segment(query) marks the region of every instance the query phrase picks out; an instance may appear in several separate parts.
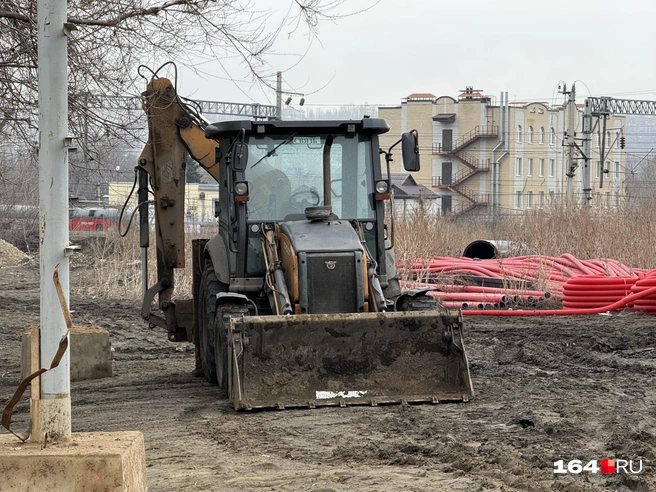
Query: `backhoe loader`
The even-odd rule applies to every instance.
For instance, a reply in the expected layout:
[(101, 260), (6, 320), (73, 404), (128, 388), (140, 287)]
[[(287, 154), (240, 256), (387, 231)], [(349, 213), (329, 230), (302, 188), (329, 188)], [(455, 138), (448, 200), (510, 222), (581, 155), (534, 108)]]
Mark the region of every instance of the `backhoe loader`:
[[(462, 335), (462, 318), (459, 311), (442, 309), (422, 288), (402, 293), (396, 273), (391, 216), (385, 221), (386, 206), (392, 198), (390, 175), (391, 150), (380, 150), (378, 137), (390, 129), (383, 119), (307, 121), (257, 120), (226, 121), (210, 124), (190, 101), (179, 97), (170, 80), (154, 76), (142, 96), (148, 120), (149, 139), (139, 159), (141, 207), (141, 246), (148, 247), (147, 187), (154, 197), (158, 281), (144, 292), (142, 315), (151, 325), (166, 329), (170, 340), (194, 342), (198, 368), (238, 410), (455, 401), (469, 401), (473, 393)], [(219, 184), (219, 197), (215, 204), (216, 232), (211, 238), (192, 241), (193, 300), (174, 299), (174, 269), (184, 268), (185, 166), (189, 155)], [(404, 166), (409, 173), (419, 169), (417, 132), (403, 133), (400, 142)]]

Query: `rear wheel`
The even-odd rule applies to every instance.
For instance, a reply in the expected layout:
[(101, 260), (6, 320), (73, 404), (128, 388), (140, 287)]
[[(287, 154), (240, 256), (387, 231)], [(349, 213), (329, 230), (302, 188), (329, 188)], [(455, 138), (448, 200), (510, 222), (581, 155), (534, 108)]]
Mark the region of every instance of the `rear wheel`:
[(219, 392), (222, 397), (228, 397), (229, 382), (228, 381), (228, 366), (229, 362), (228, 353), (228, 339), (229, 319), (233, 316), (245, 316), (249, 314), (248, 306), (243, 304), (226, 303), (218, 306), (218, 312), (214, 319), (214, 348), (216, 375), (219, 388)]
[(198, 323), (199, 331), (199, 347), (201, 363), (205, 379), (209, 382), (215, 384), (217, 379), (215, 360), (213, 329), (216, 310), (216, 294), (226, 290), (224, 284), (218, 281), (213, 266), (210, 262), (205, 268), (202, 275), (199, 290), (199, 311), (200, 318)]

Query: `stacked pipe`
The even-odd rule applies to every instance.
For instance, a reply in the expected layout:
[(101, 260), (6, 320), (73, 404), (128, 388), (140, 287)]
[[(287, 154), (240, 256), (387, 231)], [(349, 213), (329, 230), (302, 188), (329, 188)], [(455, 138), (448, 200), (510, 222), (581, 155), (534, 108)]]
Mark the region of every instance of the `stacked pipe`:
[(401, 282), (402, 286), (406, 288), (430, 287), (432, 290), (427, 293), (438, 299), (443, 306), (450, 309), (498, 309), (524, 307), (532, 307), (543, 304), (545, 300), (551, 298), (551, 292), (503, 287), (488, 287), (473, 285), (461, 285), (445, 283), (443, 281), (439, 283), (409, 282)]
[[(415, 260), (411, 267), (412, 276), (418, 280), (407, 287), (431, 286), (434, 290), (428, 293), (437, 298), (445, 307), (463, 309), (463, 315), (487, 314), (497, 310), (502, 310), (495, 315), (508, 315), (509, 311), (502, 309), (529, 307), (532, 311), (514, 311), (515, 315), (589, 314), (628, 307), (641, 311), (656, 314), (656, 270), (648, 271), (630, 268), (613, 259), (580, 260), (569, 254), (558, 257), (551, 257), (539, 255), (487, 260), (463, 258), (436, 257), (430, 260)], [(482, 279), (496, 279), (503, 287), (460, 285), (453, 283), (472, 276)], [(557, 310), (534, 309), (550, 297), (563, 301), (564, 309)], [(510, 289), (514, 285), (532, 286), (537, 285), (548, 287), (545, 291), (528, 288)]]
[[(656, 270), (652, 270), (642, 278), (635, 282), (631, 288), (631, 292), (635, 294), (642, 293), (648, 291), (656, 286)], [(656, 314), (656, 294), (654, 295), (647, 295), (638, 299), (631, 304), (633, 308), (638, 311), (643, 311), (652, 314)]]
[(563, 289), (563, 306), (567, 308), (596, 308), (611, 304), (624, 298), (632, 293), (632, 288), (639, 278), (626, 276), (616, 277), (610, 277), (599, 275), (582, 275), (568, 279), (564, 284)]
[(411, 268), (412, 273), (418, 278), (425, 276), (431, 278), (441, 275), (471, 275), (494, 278), (501, 278), (507, 281), (521, 281), (544, 285), (549, 292), (554, 295), (562, 296), (562, 288), (565, 281), (570, 278), (581, 275), (630, 276), (637, 276), (637, 270), (631, 269), (615, 260), (609, 259), (580, 260), (569, 254), (565, 254), (558, 257), (536, 255), (497, 259), (481, 260), (466, 258), (435, 257), (429, 261), (416, 259)]

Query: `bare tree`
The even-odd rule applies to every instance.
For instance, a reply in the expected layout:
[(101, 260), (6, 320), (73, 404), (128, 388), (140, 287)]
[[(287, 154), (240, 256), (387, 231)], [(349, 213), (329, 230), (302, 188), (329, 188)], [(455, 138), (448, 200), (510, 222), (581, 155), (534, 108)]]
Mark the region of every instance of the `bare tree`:
[[(139, 123), (140, 111), (114, 113), (111, 107), (98, 108), (97, 96), (138, 96), (145, 86), (137, 74), (138, 67), (144, 63), (161, 64), (170, 60), (200, 72), (207, 62), (223, 64), (225, 60), (238, 59), (256, 84), (274, 87), (275, 71), (267, 65), (266, 56), (273, 53), (277, 37), (303, 30), (310, 40), (317, 36), (320, 24), (358, 13), (347, 9), (348, 0), (288, 0), (285, 10), (273, 12), (268, 0), (68, 0), (68, 23), (76, 27), (68, 42), (69, 90), (69, 127), (72, 135), (77, 135), (83, 152), (71, 159), (71, 166), (79, 167), (82, 173), (107, 168), (107, 149), (112, 147), (117, 139), (134, 145), (142, 135), (144, 122)], [(37, 104), (37, 0), (0, 0), (0, 137), (7, 146), (13, 143), (23, 148), (36, 148), (38, 123)], [(365, 10), (377, 3), (372, 0)]]

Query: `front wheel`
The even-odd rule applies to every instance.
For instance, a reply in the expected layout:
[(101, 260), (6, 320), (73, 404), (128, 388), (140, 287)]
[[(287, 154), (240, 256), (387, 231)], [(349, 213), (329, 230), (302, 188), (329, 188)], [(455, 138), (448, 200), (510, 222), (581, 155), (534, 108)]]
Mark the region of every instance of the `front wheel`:
[(215, 361), (215, 355), (213, 335), (214, 331), (213, 327), (216, 311), (216, 295), (227, 290), (224, 284), (220, 283), (216, 276), (213, 265), (210, 262), (205, 268), (202, 275), (199, 290), (199, 307), (198, 311), (200, 318), (198, 321), (199, 333), (199, 348), (201, 364), (205, 378), (209, 383), (217, 384), (217, 375)]
[(225, 398), (229, 396), (228, 366), (230, 362), (229, 357), (228, 343), (229, 321), (230, 317), (245, 316), (249, 314), (248, 306), (244, 304), (225, 303), (218, 306), (217, 314), (214, 319), (214, 348), (216, 375), (220, 395)]

